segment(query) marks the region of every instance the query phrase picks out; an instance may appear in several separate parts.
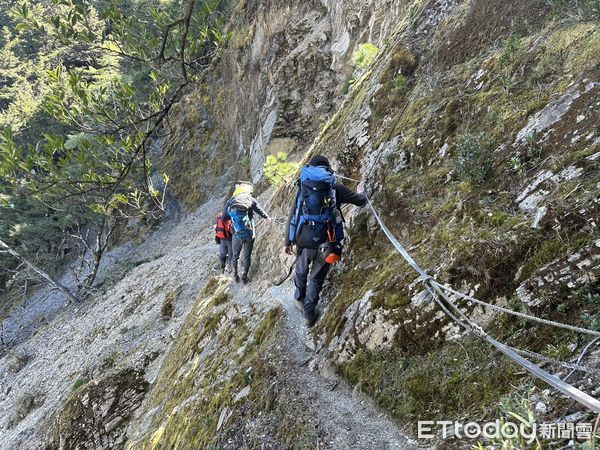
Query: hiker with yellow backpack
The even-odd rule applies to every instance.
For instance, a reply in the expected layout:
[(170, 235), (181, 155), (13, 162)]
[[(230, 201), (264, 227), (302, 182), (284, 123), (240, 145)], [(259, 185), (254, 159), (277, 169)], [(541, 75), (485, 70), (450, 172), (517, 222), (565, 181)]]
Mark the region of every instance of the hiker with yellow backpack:
[(234, 273), (235, 282), (239, 282), (238, 265), (240, 257), (242, 255), (242, 275), (241, 280), (246, 285), (249, 281), (248, 274), (251, 263), (251, 256), (255, 239), (255, 226), (253, 218), (254, 211), (269, 222), (272, 220), (253, 196), (254, 189), (252, 184), (248, 182), (240, 182), (236, 186), (232, 196), (227, 202), (223, 216), (223, 221), (231, 220), (233, 235), (233, 256), (231, 262)]
[(295, 198), (291, 206), (285, 230), (285, 253), (293, 255), (295, 244), (297, 257), (294, 281), (296, 286), (295, 297), (296, 307), (302, 311), (307, 327), (312, 327), (318, 319), (317, 303), (330, 266), (340, 260), (344, 235), (343, 219), (340, 208), (342, 204), (353, 204), (363, 208), (367, 203), (367, 198), (364, 194), (355, 192), (336, 181), (334, 173), (327, 158), (322, 155), (315, 155), (302, 170)]

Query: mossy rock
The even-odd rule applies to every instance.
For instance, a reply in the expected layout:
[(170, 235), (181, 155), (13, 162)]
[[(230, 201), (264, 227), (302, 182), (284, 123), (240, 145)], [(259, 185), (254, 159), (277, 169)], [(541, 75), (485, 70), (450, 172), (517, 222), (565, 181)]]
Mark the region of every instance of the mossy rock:
[(52, 446), (58, 448), (67, 448), (94, 447), (101, 443), (106, 447), (122, 446), (126, 439), (125, 428), (134, 411), (138, 408), (144, 398), (149, 386), (142, 372), (134, 369), (128, 368), (97, 381), (93, 380), (79, 387), (67, 401), (65, 406), (58, 414), (52, 427)]
[(353, 385), (359, 385), (361, 390), (373, 397), (378, 404), (391, 413), (393, 417), (408, 423), (426, 417), (431, 420), (468, 415), (477, 417), (490, 414), (500, 396), (510, 391), (521, 378), (518, 367), (500, 355), (490, 356), (489, 346), (479, 340), (470, 342), (450, 343), (423, 356), (407, 356), (395, 350), (372, 352), (361, 350), (351, 362), (340, 367), (342, 373)]
[(183, 446), (191, 448), (208, 448), (219, 447), (227, 432), (227, 426), (222, 425), (222, 429), (216, 430), (220, 419), (233, 411), (234, 398), (244, 387), (250, 385), (251, 392), (260, 391), (251, 374), (279, 329), (278, 324), (282, 313), (279, 308), (270, 309), (257, 322), (254, 317), (240, 313), (238, 304), (229, 301), (228, 281), (222, 277), (213, 277), (207, 283), (198, 297), (171, 349), (166, 356), (155, 384), (149, 395), (148, 408), (155, 410), (150, 428), (141, 436), (130, 442), (130, 448), (173, 448)]

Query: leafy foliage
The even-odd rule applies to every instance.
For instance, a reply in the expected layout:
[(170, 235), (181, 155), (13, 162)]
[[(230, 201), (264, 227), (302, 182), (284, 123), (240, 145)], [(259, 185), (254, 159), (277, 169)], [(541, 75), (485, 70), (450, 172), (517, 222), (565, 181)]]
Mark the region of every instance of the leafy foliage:
[(364, 69), (369, 67), (373, 62), (379, 51), (378, 47), (371, 43), (364, 43), (359, 45), (358, 49), (353, 53), (352, 60), (355, 66), (360, 69)]
[(500, 69), (507, 67), (511, 64), (517, 59), (519, 51), (521, 50), (522, 44), (519, 38), (515, 35), (511, 35), (507, 40), (504, 48), (502, 52), (498, 61), (498, 65)]
[(461, 179), (477, 183), (482, 183), (490, 177), (492, 171), (494, 144), (492, 140), (482, 134), (477, 135), (464, 135), (460, 137), (457, 146), (457, 155), (455, 161), (455, 168)]
[(407, 80), (405, 76), (401, 74), (399, 74), (394, 78), (393, 83), (393, 88), (398, 90), (399, 91), (404, 91), (406, 87), (407, 84)]
[(348, 77), (344, 82), (342, 85), (341, 91), (344, 96), (348, 94), (352, 86), (356, 81), (356, 79), (352, 77)]
[[(153, 182), (147, 148), (153, 137), (165, 124), (171, 107), (183, 91), (220, 51), (227, 38), (221, 31), (224, 21), (220, 0), (151, 0), (133, 1), (25, 0), (17, 4), (14, 0), (0, 0), (0, 6), (11, 13), (1, 18), (0, 53), (0, 167), (1, 208), (0, 236), (10, 245), (20, 245), (27, 255), (52, 254), (57, 250), (49, 243), (63, 241), (69, 227), (79, 223), (92, 224), (100, 235), (109, 235), (107, 218), (155, 215), (161, 213), (168, 177)], [(45, 243), (35, 240), (24, 231), (35, 228), (45, 237)], [(39, 221), (41, 213), (47, 220)]]
[(277, 187), (283, 186), (285, 184), (290, 181), (293, 176), (297, 171), (299, 167), (299, 163), (291, 162), (287, 162), (288, 155), (284, 152), (279, 152), (275, 155), (269, 155), (264, 166), (264, 173), (271, 184)]

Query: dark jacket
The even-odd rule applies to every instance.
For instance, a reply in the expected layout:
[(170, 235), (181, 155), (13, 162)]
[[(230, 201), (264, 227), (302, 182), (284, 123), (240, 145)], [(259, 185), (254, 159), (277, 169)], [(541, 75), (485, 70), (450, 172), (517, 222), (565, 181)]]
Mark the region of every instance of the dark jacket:
[[(367, 199), (366, 195), (353, 191), (340, 183), (336, 183), (336, 195), (337, 205), (339, 209), (344, 204), (353, 204), (360, 207), (364, 207), (367, 203)], [(294, 197), (286, 223), (285, 232), (285, 246), (290, 245), (289, 234), (290, 224), (297, 208), (298, 197), (301, 190), (298, 188)]]

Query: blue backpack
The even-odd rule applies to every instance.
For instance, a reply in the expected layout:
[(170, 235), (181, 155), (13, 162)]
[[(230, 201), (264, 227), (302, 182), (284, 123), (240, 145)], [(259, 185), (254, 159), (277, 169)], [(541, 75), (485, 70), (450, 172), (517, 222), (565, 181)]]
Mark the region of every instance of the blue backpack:
[(232, 198), (227, 205), (227, 210), (232, 221), (233, 234), (236, 238), (243, 239), (251, 238), (254, 234), (253, 222), (249, 215), (249, 208), (244, 201), (240, 202), (235, 198)]
[(328, 241), (333, 242), (339, 242), (344, 238), (343, 221), (336, 202), (336, 183), (334, 173), (328, 166), (305, 166), (302, 170), (299, 182), (299, 192), (295, 215), (291, 219), (289, 239), (300, 247), (318, 249), (321, 244)]

